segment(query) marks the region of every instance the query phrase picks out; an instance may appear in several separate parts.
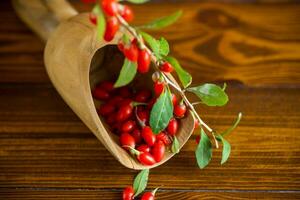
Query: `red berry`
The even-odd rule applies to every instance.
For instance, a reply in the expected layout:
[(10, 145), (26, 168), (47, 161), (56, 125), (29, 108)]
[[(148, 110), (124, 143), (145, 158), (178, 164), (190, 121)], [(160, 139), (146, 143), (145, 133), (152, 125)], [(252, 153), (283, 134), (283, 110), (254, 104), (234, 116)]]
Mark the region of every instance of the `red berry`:
[(92, 24), (97, 25), (97, 16), (93, 13), (89, 13), (89, 19)]
[(128, 105), (132, 105), (132, 100), (128, 98), (127, 99), (123, 99), (123, 100), (119, 102), (118, 107), (120, 107), (120, 108)]
[(145, 192), (141, 198), (141, 200), (154, 200), (155, 198), (154, 199), (154, 194), (151, 192)]
[(125, 105), (121, 107), (120, 108), (118, 112), (117, 111), (116, 120), (119, 122), (124, 121), (128, 119), (132, 116), (133, 110), (133, 108), (131, 104), (127, 104), (129, 105)]
[(134, 195), (134, 191), (133, 187), (129, 186), (127, 187), (123, 190), (123, 197), (122, 195), (123, 200), (132, 200)]
[(156, 163), (155, 159), (154, 158), (150, 153), (146, 152), (140, 152), (140, 153), (137, 157), (137, 158), (141, 164), (146, 165), (152, 165)]
[(137, 69), (139, 73), (147, 73), (149, 70), (151, 62), (151, 59), (150, 55), (147, 50), (143, 49), (145, 50), (139, 50), (138, 57), (138, 67)]
[(130, 132), (135, 128), (136, 124), (134, 121), (130, 120), (129, 120), (125, 122), (122, 126), (121, 130), (124, 132)]
[(117, 14), (118, 10), (118, 5), (116, 1), (114, 0), (102, 0), (102, 5), (103, 11), (104, 11), (106, 15), (111, 16), (115, 16)]
[(80, 0), (84, 3), (96, 3), (96, 0)]
[(158, 98), (152, 98), (148, 103), (147, 109), (148, 108), (150, 110), (151, 110), (157, 99)]
[(142, 136), (144, 140), (149, 146), (153, 146), (155, 144), (156, 140), (156, 135), (153, 134), (152, 130), (149, 126), (145, 126), (144, 128), (143, 126), (142, 132)]
[(99, 100), (105, 100), (109, 98), (110, 97), (108, 92), (103, 89), (99, 87), (96, 87), (93, 91), (92, 93), (93, 97)]
[(124, 5), (120, 12), (120, 14), (123, 18), (125, 21), (130, 22), (134, 19), (134, 15), (132, 10), (129, 6), (125, 5)]
[[(120, 137), (120, 143), (122, 147), (125, 146), (129, 146), (133, 148), (135, 148), (135, 141), (133, 137), (128, 133), (122, 133)], [(128, 150), (130, 149), (127, 147), (123, 147)]]
[(164, 89), (164, 84), (165, 83), (161, 82), (158, 81), (154, 83), (154, 92), (157, 97), (160, 96), (161, 92), (162, 93)]
[(172, 136), (173, 136), (177, 133), (178, 127), (178, 121), (174, 118), (172, 118), (169, 123), (167, 129), (168, 133)]
[(123, 45), (122, 41), (119, 41), (118, 45), (118, 49), (122, 52), (124, 51), (124, 43)]
[(163, 141), (162, 142), (166, 145), (170, 145), (172, 142), (170, 138), (167, 133), (163, 132), (160, 133), (156, 136), (157, 140)]
[(136, 145), (137, 144), (140, 144), (142, 141), (141, 131), (137, 129), (135, 129), (131, 134), (135, 140)]
[(113, 97), (113, 98), (109, 100), (109, 104), (116, 106), (121, 102), (124, 100), (121, 96), (117, 96)]
[(144, 144), (143, 144), (139, 146), (138, 145), (137, 150), (141, 152), (145, 152), (149, 153), (151, 149), (148, 145)]
[(115, 108), (116, 107), (108, 103), (104, 103), (106, 104), (102, 104), (99, 109), (99, 114), (103, 115), (101, 116), (106, 116), (112, 113), (113, 111), (114, 113)]
[(108, 19), (106, 23), (106, 28), (104, 36), (105, 41), (109, 42), (113, 39), (119, 28), (119, 23), (116, 17), (112, 17), (108, 18)]
[(130, 97), (131, 97), (132, 93), (129, 87), (127, 86), (126, 86), (119, 88), (118, 93), (119, 94), (121, 94), (119, 95), (125, 98)]
[(144, 125), (148, 124), (149, 120), (149, 114), (150, 116), (149, 110), (145, 110), (139, 109), (137, 111), (137, 115), (139, 119)]
[(165, 153), (165, 144), (161, 141), (157, 141), (153, 146), (151, 152), (151, 153), (153, 156), (156, 162), (160, 162), (163, 158)]
[(131, 61), (134, 62), (136, 62), (138, 59), (138, 48), (135, 42), (133, 40), (130, 45), (126, 45), (124, 48), (124, 51), (123, 51), (126, 58)]
[(177, 104), (174, 108), (174, 113), (176, 117), (180, 118), (184, 117), (184, 116), (186, 112), (186, 105), (184, 104)]
[(200, 140), (200, 135), (197, 135), (196, 139), (195, 139), (197, 144), (199, 144)]
[(106, 119), (107, 124), (112, 125), (116, 122), (116, 114), (115, 113), (111, 113)]
[(152, 92), (149, 90), (145, 89), (140, 91), (135, 95), (135, 101), (139, 102), (143, 102), (144, 103), (148, 101), (151, 97), (152, 96)]
[(198, 119), (195, 119), (194, 124), (194, 129), (196, 129), (200, 127), (200, 123)]
[(99, 87), (100, 87), (107, 91), (108, 92), (112, 92), (115, 88), (114, 87), (114, 83), (109, 81), (105, 81), (101, 83), (100, 82)]
[(177, 98), (175, 94), (173, 92), (172, 95), (172, 102), (174, 107), (177, 103)]
[(168, 62), (164, 62), (160, 67), (160, 69), (161, 71), (169, 73), (173, 71), (173, 66)]

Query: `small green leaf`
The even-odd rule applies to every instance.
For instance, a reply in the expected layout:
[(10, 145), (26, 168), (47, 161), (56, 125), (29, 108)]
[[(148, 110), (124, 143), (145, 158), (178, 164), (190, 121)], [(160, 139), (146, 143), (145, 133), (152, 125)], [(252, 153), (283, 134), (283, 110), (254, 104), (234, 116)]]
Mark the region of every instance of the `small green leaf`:
[(126, 85), (131, 82), (134, 78), (136, 74), (137, 70), (137, 64), (128, 60), (129, 59), (125, 59), (121, 70), (118, 78), (114, 86), (115, 87), (121, 87)]
[(179, 153), (179, 149), (180, 147), (179, 142), (176, 136), (174, 136), (173, 141), (171, 148), (172, 153)]
[(224, 106), (228, 101), (228, 97), (226, 93), (218, 86), (214, 84), (205, 84), (200, 86), (188, 88), (187, 91), (189, 91), (195, 94), (200, 98), (202, 102), (208, 106)]
[(169, 122), (173, 115), (173, 106), (171, 98), (171, 94), (169, 90), (166, 88), (165, 87), (164, 91), (157, 100), (152, 109), (150, 115), (150, 125), (152, 129), (153, 133), (157, 134), (163, 130), (167, 127)]
[(128, 2), (135, 4), (142, 4), (147, 2), (150, 0), (125, 0)]
[(128, 35), (127, 34), (123, 34), (122, 39), (122, 41), (124, 45), (129, 44), (130, 44), (130, 39)]
[(158, 40), (157, 40), (153, 37), (152, 36), (145, 32), (140, 31), (139, 33), (140, 33), (146, 42), (150, 47), (153, 52), (156, 56), (159, 56), (160, 48), (160, 44)]
[(98, 37), (101, 41), (102, 40), (105, 32), (106, 22), (104, 14), (102, 10), (98, 4), (93, 8), (92, 13), (95, 13), (93, 14), (97, 15), (97, 29)]
[(149, 174), (149, 169), (144, 169), (146, 170), (142, 170), (136, 177), (133, 184), (133, 188), (135, 193), (134, 196), (135, 197), (142, 193), (146, 188), (147, 186)]
[(223, 145), (222, 156), (221, 164), (224, 164), (228, 159), (230, 155), (231, 151), (231, 147), (230, 143), (226, 140), (220, 135), (219, 136), (218, 134), (217, 139), (222, 141)]
[(182, 11), (180, 10), (168, 16), (160, 18), (161, 19), (154, 20), (154, 21), (149, 23), (149, 24), (140, 27), (138, 28), (153, 29), (158, 29), (163, 28), (172, 24), (175, 23), (182, 14)]
[(196, 152), (195, 152), (198, 165), (201, 169), (202, 169), (208, 165), (212, 157), (212, 146), (211, 142), (209, 138), (206, 134), (202, 128), (201, 131), (201, 138), (196, 150)]
[(173, 57), (165, 57), (165, 60), (169, 62), (174, 68), (184, 88), (188, 87), (191, 84), (192, 80), (192, 76), (182, 68), (178, 61)]
[(230, 133), (236, 128), (240, 121), (242, 117), (242, 115), (241, 111), (238, 115), (238, 116), (236, 120), (232, 126), (222, 133), (221, 134), (223, 137), (228, 134)]
[(160, 46), (159, 50), (159, 54), (162, 56), (167, 56), (169, 54), (169, 50), (170, 51), (168, 42), (165, 38), (161, 37), (159, 41)]

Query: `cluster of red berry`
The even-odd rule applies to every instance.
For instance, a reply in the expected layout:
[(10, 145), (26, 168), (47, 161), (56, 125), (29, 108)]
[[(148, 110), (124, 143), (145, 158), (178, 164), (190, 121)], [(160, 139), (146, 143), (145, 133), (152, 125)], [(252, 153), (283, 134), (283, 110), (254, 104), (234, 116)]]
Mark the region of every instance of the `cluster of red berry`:
[[(123, 190), (123, 194), (122, 199), (125, 200), (133, 200), (134, 198), (134, 190), (132, 186), (128, 186), (130, 187), (127, 187)], [(154, 200), (155, 198), (155, 196), (156, 190), (155, 190), (151, 192), (145, 192), (140, 199), (141, 200)]]
[(179, 123), (178, 119), (184, 117), (186, 111), (186, 107), (183, 103), (178, 103), (176, 95), (173, 94), (172, 100), (174, 107), (174, 118), (171, 119), (166, 129), (158, 134), (157, 135), (153, 133), (149, 125), (149, 117), (152, 107), (161, 91), (158, 91), (154, 86), (155, 96), (152, 95), (152, 91), (145, 89), (135, 92), (127, 86), (115, 89), (113, 82), (105, 81), (98, 84), (92, 93), (94, 98), (103, 102), (97, 111), (105, 120), (108, 125), (110, 125), (112, 132), (119, 135), (120, 144), (124, 149), (128, 150), (135, 155), (140, 163), (144, 165), (152, 165), (162, 160), (164, 156), (167, 147), (171, 145), (173, 138), (176, 134), (179, 127)]

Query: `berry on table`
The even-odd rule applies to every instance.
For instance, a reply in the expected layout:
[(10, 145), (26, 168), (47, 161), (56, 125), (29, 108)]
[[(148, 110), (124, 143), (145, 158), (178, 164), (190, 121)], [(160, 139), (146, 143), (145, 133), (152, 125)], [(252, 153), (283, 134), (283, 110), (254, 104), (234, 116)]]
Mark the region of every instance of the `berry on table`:
[(125, 200), (133, 200), (134, 192), (134, 190), (132, 186), (127, 186), (129, 187), (126, 187), (123, 191), (122, 199)]

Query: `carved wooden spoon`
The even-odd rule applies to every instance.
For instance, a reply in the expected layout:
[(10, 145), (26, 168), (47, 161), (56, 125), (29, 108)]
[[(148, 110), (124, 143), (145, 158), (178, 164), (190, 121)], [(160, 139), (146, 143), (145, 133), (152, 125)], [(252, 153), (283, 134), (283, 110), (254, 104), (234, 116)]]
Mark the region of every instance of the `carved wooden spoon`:
[[(95, 108), (99, 102), (93, 100), (91, 90), (97, 82), (116, 77), (122, 65), (124, 57), (118, 50), (116, 46), (120, 33), (118, 33), (114, 40), (109, 43), (99, 40), (95, 26), (90, 23), (88, 14), (78, 14), (66, 1), (60, 0), (13, 0), (14, 6), (20, 17), (40, 36), (47, 42), (44, 54), (44, 58), (47, 72), (54, 86), (65, 101), (78, 116), (118, 161), (126, 167), (139, 170), (159, 166), (175, 155), (168, 151), (161, 162), (151, 166), (145, 166), (140, 163), (120, 146), (118, 137), (113, 134), (103, 120), (99, 117)], [(194, 127), (194, 119), (192, 114), (188, 113), (186, 117), (180, 121), (180, 128), (177, 135), (178, 140), (181, 148), (192, 134)], [(146, 75), (139, 75), (133, 83), (134, 87), (145, 87), (152, 88), (151, 72)]]

